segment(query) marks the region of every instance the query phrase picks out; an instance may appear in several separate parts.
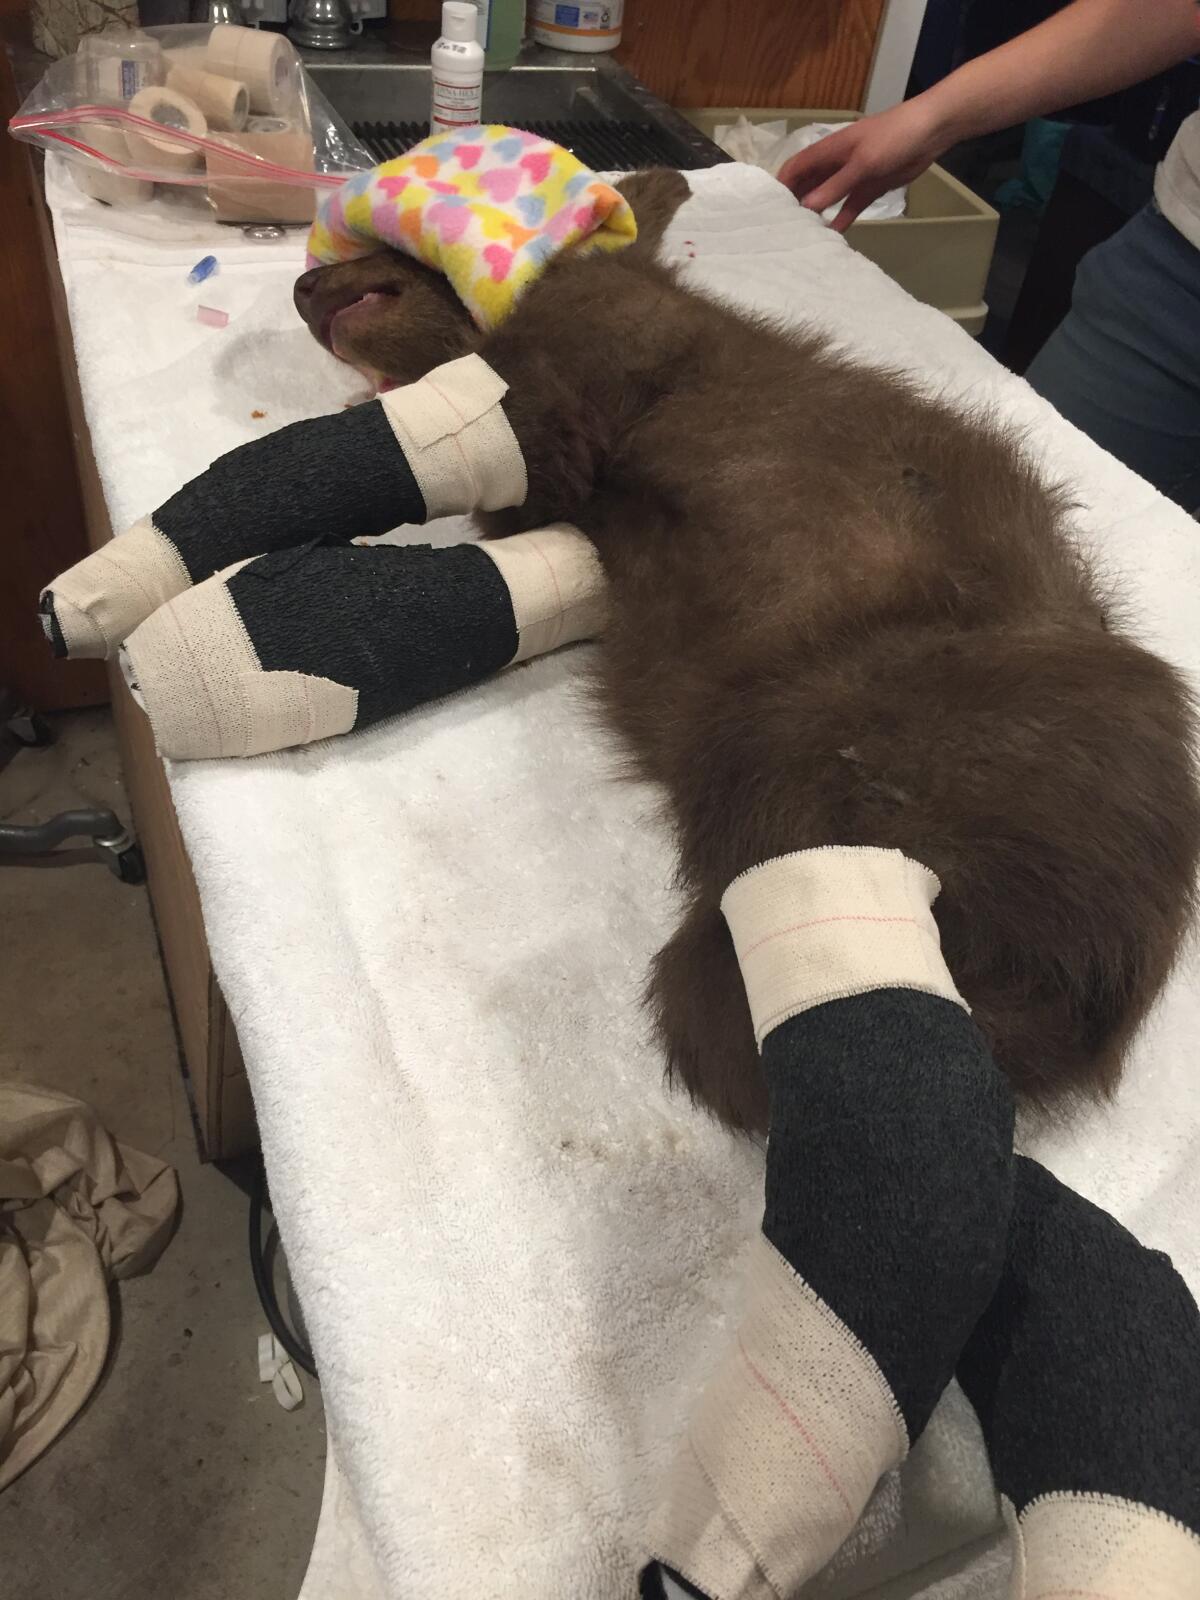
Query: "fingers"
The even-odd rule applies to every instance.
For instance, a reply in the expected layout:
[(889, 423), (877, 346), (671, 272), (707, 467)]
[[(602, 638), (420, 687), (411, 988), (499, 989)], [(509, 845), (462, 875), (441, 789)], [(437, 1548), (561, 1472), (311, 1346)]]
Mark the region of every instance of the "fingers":
[(795, 195), (802, 205), (820, 215), (842, 201), (841, 208), (830, 224), (837, 232), (844, 233), (867, 207), (887, 190), (888, 181), (871, 173), (853, 146), (842, 146), (826, 153), (826, 147), (834, 145), (838, 136), (832, 136), (791, 159), (780, 171), (779, 178)]
[(885, 191), (882, 187), (877, 190), (870, 186), (860, 186), (850, 196), (829, 224), (834, 231), (844, 234), (867, 207)]
[(776, 175), (806, 208), (821, 213), (841, 205), (830, 226), (844, 234), (868, 206), (891, 189), (915, 179), (950, 141), (921, 97), (846, 127), (793, 156)]
[(779, 170), (776, 177), (803, 203), (815, 186), (824, 182), (844, 168), (846, 161), (835, 152), (831, 153), (827, 147), (831, 141), (826, 139), (792, 156)]
[(839, 202), (844, 202), (829, 225), (836, 231), (843, 234), (868, 206), (886, 192), (886, 181), (871, 178), (859, 172), (853, 164), (849, 164), (808, 192), (797, 195), (802, 205), (820, 215)]

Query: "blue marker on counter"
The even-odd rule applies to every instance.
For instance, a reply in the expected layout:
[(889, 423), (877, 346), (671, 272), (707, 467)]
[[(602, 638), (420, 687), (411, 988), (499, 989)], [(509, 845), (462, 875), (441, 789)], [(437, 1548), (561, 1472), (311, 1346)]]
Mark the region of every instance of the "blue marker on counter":
[(219, 267), (218, 259), (213, 255), (208, 255), (195, 264), (187, 276), (187, 281), (192, 284), (202, 283), (216, 272)]

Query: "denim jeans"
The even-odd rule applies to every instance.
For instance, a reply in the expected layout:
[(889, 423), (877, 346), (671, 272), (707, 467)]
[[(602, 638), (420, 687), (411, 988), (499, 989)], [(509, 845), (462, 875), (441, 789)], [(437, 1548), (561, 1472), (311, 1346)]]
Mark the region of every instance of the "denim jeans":
[(1085, 256), (1077, 270), (1070, 312), (1030, 366), (1027, 376), (1033, 388), (1087, 435), (1190, 512), (1200, 511), (1200, 252), (1150, 204), (1117, 233)]

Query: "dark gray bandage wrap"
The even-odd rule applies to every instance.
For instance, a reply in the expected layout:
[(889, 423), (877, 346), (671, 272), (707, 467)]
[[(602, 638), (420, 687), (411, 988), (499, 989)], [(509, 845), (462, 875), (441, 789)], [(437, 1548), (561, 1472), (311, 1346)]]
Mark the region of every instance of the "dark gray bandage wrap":
[(816, 1007), (785, 1022), (763, 1042), (771, 1111), (763, 1233), (860, 1341), (879, 1365), (904, 1416), (910, 1440), (918, 1438), (953, 1373), (964, 1343), (995, 1290), (1004, 1261), (1011, 1188), (1013, 1113), (1011, 1094), (969, 1016), (956, 1003), (912, 990), (880, 990)]
[(1200, 1310), (1167, 1256), (1147, 1248), (1105, 1212), (1088, 1202), (1031, 1159), (1016, 1158), (1014, 1208), (1003, 1272), (997, 1291), (960, 1357), (956, 1375), (980, 1417), (998, 1487), (1020, 1512), (1041, 1496), (1064, 1493), (1112, 1495), (1156, 1509), (1200, 1535)]
[(334, 415), (295, 423), (240, 447), (215, 460), (206, 472), (184, 486), (152, 514), (154, 526), (174, 545), (194, 584), (243, 559), (312, 542), (381, 535), (400, 525), (425, 523), (426, 506), (409, 463), (399, 447), (382, 406), (374, 401)]
[(359, 698), (355, 727), (362, 727), (460, 689), (493, 674), (512, 660), (519, 644), (512, 602), (502, 575), (479, 544), (463, 544), (440, 549), (427, 546), (330, 547), (321, 544), (282, 552), (247, 563), (227, 579), (230, 596), (264, 671), (292, 671), (332, 680), (355, 690)]

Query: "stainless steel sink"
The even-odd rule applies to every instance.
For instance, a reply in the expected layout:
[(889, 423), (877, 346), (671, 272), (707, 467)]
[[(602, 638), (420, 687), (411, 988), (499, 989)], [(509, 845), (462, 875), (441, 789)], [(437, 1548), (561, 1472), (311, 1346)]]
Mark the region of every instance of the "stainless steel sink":
[[(590, 165), (611, 170), (658, 163), (687, 169), (715, 165), (728, 158), (678, 113), (662, 103), (608, 56), (579, 56), (527, 44), (514, 68), (485, 76), (483, 108), (484, 120), (531, 128), (573, 148)], [(379, 160), (399, 153), (427, 131), (430, 96), (428, 44), (414, 42), (413, 30), (401, 27), (365, 36), (335, 58), (327, 52), (300, 51), (312, 81)]]

